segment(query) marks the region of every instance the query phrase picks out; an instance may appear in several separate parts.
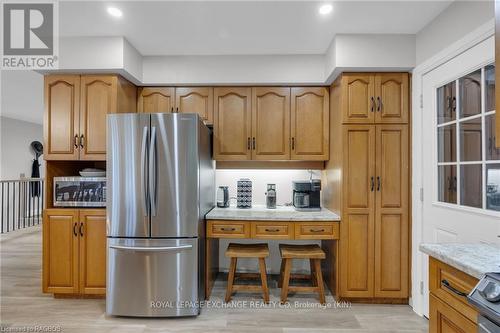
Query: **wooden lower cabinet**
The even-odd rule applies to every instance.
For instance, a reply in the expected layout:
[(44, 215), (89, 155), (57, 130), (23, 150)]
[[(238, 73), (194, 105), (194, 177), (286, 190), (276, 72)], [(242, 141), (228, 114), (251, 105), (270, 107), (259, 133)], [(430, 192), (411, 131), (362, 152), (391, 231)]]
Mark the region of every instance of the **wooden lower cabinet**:
[(43, 292), (57, 294), (90, 295), (105, 295), (106, 283), (106, 211), (102, 209), (45, 209), (43, 223)]
[(445, 303), (431, 293), (429, 303), (429, 333), (473, 333), (477, 332), (477, 325), (469, 320), (459, 312), (449, 305)]

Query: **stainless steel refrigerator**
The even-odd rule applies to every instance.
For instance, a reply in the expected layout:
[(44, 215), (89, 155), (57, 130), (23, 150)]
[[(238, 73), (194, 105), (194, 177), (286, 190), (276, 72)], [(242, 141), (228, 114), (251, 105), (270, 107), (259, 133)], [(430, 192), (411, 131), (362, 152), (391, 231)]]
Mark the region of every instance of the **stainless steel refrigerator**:
[(185, 316), (198, 315), (200, 311), (199, 302), (204, 299), (204, 216), (214, 207), (215, 195), (215, 169), (211, 154), (210, 133), (197, 114), (159, 114), (114, 114), (108, 116), (107, 144), (107, 275), (106, 311), (108, 315), (154, 317)]

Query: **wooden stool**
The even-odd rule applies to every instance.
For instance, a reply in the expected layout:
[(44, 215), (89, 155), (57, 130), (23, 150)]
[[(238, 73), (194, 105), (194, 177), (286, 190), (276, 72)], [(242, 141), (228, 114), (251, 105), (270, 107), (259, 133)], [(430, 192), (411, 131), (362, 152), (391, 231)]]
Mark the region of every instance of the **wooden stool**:
[[(294, 245), (280, 244), (279, 247), (282, 260), (281, 265), (279, 287), (281, 287), (281, 301), (282, 303), (286, 302), (289, 291), (304, 292), (319, 292), (319, 300), (321, 304), (325, 304), (325, 296), (320, 261), (326, 257), (324, 252), (317, 244), (309, 245)], [(291, 274), (292, 259), (310, 259), (310, 275), (305, 275)], [(289, 286), (290, 279), (310, 279), (312, 283), (312, 287), (304, 286)]]
[[(269, 249), (267, 244), (248, 244), (230, 243), (225, 253), (225, 256), (231, 258), (225, 301), (229, 303), (233, 291), (262, 291), (264, 300), (267, 304), (269, 301), (269, 293), (267, 281), (265, 258), (269, 256)], [(236, 273), (237, 259), (240, 258), (259, 258), (259, 263), (261, 286), (255, 285), (234, 284), (235, 277), (258, 278), (258, 274), (246, 273)]]

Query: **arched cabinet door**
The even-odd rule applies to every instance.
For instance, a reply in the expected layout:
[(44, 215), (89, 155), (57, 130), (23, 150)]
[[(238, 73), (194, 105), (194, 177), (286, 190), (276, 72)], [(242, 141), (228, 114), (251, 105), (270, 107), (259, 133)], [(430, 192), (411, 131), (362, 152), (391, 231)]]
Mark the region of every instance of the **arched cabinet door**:
[(45, 82), (44, 97), (45, 101), (44, 126), (44, 159), (49, 160), (79, 160), (79, 108), (80, 86), (80, 75), (51, 75), (45, 77)]
[(203, 121), (207, 124), (213, 124), (213, 88), (209, 87), (179, 87), (175, 89), (175, 112), (184, 113), (198, 113)]
[(375, 76), (375, 85), (376, 89), (375, 104), (375, 123), (393, 123), (404, 124), (408, 123), (409, 109), (409, 77), (408, 73), (380, 73)]
[(142, 113), (163, 113), (174, 112), (175, 100), (175, 89), (171, 87), (145, 87), (140, 90), (138, 98), (137, 112)]
[(307, 160), (311, 161), (318, 160), (328, 160), (329, 154), (329, 93), (327, 89), (323, 87), (293, 87), (291, 90), (291, 160)]
[(252, 89), (252, 159), (257, 160), (290, 160), (290, 88), (286, 87), (257, 87)]
[(375, 92), (375, 75), (368, 73), (360, 73), (358, 74), (345, 74), (342, 78), (342, 103), (343, 123), (373, 123), (375, 118), (376, 105)]
[(224, 88), (214, 88), (214, 139), (213, 139), (215, 159), (219, 161), (226, 160), (250, 160), (252, 156), (251, 123), (251, 88), (247, 87), (224, 87)]

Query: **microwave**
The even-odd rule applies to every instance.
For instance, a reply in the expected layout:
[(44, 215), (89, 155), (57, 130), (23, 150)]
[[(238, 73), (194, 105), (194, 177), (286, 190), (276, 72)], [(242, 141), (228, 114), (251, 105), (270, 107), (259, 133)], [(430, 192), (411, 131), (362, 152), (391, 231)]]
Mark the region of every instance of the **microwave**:
[(55, 207), (106, 207), (106, 177), (54, 177), (53, 181), (54, 181), (53, 199)]

